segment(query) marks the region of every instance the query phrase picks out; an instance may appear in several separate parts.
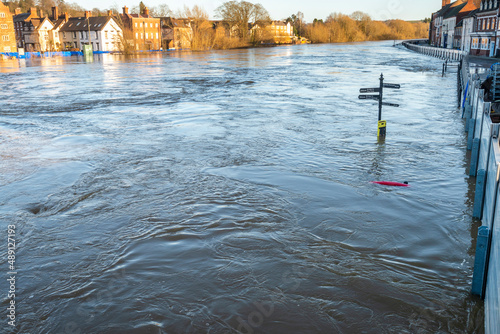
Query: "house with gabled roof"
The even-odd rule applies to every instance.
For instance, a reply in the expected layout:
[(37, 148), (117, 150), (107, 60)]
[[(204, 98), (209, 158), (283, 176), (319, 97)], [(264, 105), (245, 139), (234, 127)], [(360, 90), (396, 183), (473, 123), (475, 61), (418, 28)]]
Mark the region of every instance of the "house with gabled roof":
[(29, 26), (30, 30), (23, 33), (24, 43), (26, 51), (31, 52), (40, 52), (55, 51), (52, 39), (51, 41), (52, 30), (54, 26), (52, 22), (46, 17), (44, 18), (35, 18), (31, 19)]
[(92, 45), (93, 52), (107, 52), (120, 51), (120, 47), (123, 36), (123, 30), (113, 16), (109, 16), (92, 17), (90, 12), (86, 11), (84, 17), (75, 17), (69, 18), (67, 22), (59, 29), (59, 35), (62, 36), (62, 44), (64, 50), (82, 50), (84, 45)]
[(442, 8), (438, 11), (432, 14), (431, 18), (430, 33), (430, 44), (433, 46), (441, 46), (442, 44), (443, 28), (443, 24), (444, 16), (449, 10), (451, 6), (450, 0), (442, 0)]
[[(452, 49), (453, 48), (457, 48), (455, 35), (457, 26), (463, 19), (469, 13), (477, 8), (474, 4), (472, 0), (462, 1), (464, 0), (457, 0), (449, 6), (448, 10), (443, 14), (442, 34), (441, 43), (441, 47)], [(461, 34), (460, 37), (461, 40)]]
[(68, 13), (63, 13), (65, 14), (60, 15), (59, 10), (57, 6), (53, 7), (52, 8), (52, 14), (49, 18), (52, 22), (54, 26), (52, 30), (52, 33), (50, 37), (52, 41), (55, 50), (60, 51), (63, 49), (62, 44), (62, 42), (60, 34), (60, 30), (69, 19), (69, 17)]
[(38, 19), (39, 17), (38, 13), (37, 8), (33, 7), (28, 10), (28, 13), (22, 13), (20, 8), (16, 8), (15, 14), (13, 18), (16, 38), (17, 47), (26, 49), (25, 40), (25, 34), (29, 34), (35, 30), (35, 26), (31, 22), (32, 19)]

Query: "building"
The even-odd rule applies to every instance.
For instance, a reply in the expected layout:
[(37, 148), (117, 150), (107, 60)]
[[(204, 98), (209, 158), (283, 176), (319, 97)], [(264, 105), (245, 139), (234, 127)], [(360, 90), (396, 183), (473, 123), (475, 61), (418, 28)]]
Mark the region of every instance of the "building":
[(35, 18), (31, 19), (29, 26), (28, 24), (30, 30), (24, 32), (24, 44), (27, 52), (39, 52), (56, 51), (52, 37), (52, 30), (54, 27), (53, 23), (46, 17), (44, 18)]
[(466, 2), (462, 2), (462, 0), (457, 0), (449, 6), (447, 10), (443, 14), (442, 28), (441, 47), (452, 49), (453, 48), (460, 48), (455, 45), (458, 39), (462, 40), (461, 39), (461, 29), (458, 30), (460, 35), (455, 38), (456, 28), (463, 19), (468, 14), (477, 8), (474, 4), (472, 0), (467, 0)]
[(38, 13), (36, 8), (32, 7), (27, 13), (21, 13), (21, 9), (19, 8), (16, 9), (15, 16), (13, 17), (16, 39), (16, 41), (18, 48), (26, 48), (24, 35), (30, 33), (34, 30), (34, 26), (30, 20), (39, 18)]
[(499, 5), (498, 0), (482, 0), (479, 8), (475, 14), (475, 19), (474, 30), (471, 34), (471, 49), (470, 54), (484, 56), (495, 56), (498, 43), (496, 40), (497, 37), (498, 23)]
[(292, 26), (290, 22), (276, 21), (272, 21), (270, 25), (266, 28), (270, 30), (276, 44), (288, 44), (292, 43), (294, 35)]
[(477, 11), (478, 10), (474, 10), (464, 17), (462, 21), (463, 22), (462, 33), (462, 38), (461, 50), (470, 53), (471, 49), (471, 34), (473, 33), (474, 29), (475, 15)]
[(451, 6), (450, 0), (442, 0), (442, 8), (438, 11), (432, 14), (431, 18), (430, 37), (430, 44), (437, 47), (442, 46), (443, 26), (443, 22), (444, 16), (449, 10)]
[(161, 45), (163, 49), (190, 49), (193, 36), (193, 31), (189, 20), (185, 19), (175, 19), (170, 17), (161, 18), (161, 35), (162, 41)]
[(61, 36), (62, 44), (64, 50), (82, 50), (84, 45), (91, 45), (94, 52), (107, 52), (120, 51), (123, 35), (122, 29), (115, 19), (108, 12), (108, 16), (92, 17), (90, 12), (86, 11), (84, 17), (69, 18), (67, 22), (59, 29), (59, 35)]
[(160, 50), (162, 40), (160, 22), (160, 18), (155, 18), (149, 15), (149, 10), (146, 6), (142, 14), (130, 14), (127, 7), (125, 6), (121, 15), (120, 13), (120, 18), (123, 23), (125, 29), (129, 30), (132, 34), (135, 48), (135, 50)]
[(69, 17), (68, 13), (65, 13), (61, 15), (59, 13), (58, 7), (52, 7), (52, 14), (49, 18), (53, 24), (53, 28), (50, 37), (53, 43), (53, 48), (58, 51), (64, 50), (63, 49), (63, 45), (62, 40), (60, 34), (60, 30), (69, 19)]
[(15, 31), (14, 26), (13, 17), (8, 7), (1, 2), (0, 3), (0, 53), (17, 52)]

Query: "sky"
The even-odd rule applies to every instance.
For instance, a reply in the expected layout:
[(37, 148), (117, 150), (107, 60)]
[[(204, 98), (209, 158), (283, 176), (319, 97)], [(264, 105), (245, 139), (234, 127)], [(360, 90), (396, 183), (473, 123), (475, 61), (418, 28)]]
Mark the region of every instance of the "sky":
[[(254, 3), (261, 3), (270, 14), (272, 19), (277, 20), (285, 19), (291, 15), (301, 11), (304, 15), (306, 22), (312, 22), (314, 18), (325, 19), (331, 13), (337, 12), (348, 15), (356, 11), (361, 11), (366, 13), (376, 20), (398, 19), (409, 20), (421, 20), (431, 16), (431, 13), (441, 9), (441, 0), (376, 0), (350, 0), (346, 1), (334, 0), (327, 1), (321, 0), (245, 0)], [(224, 0), (142, 0), (145, 5), (150, 7), (162, 4), (167, 4), (173, 12), (183, 8), (185, 4), (190, 7), (197, 5), (202, 6), (208, 13), (213, 20), (214, 18), (214, 12), (217, 7), (226, 1)], [(126, 6), (130, 8), (138, 5), (141, 0), (67, 0), (66, 2), (75, 2), (86, 9), (98, 8), (102, 10), (110, 8), (117, 5), (120, 8)]]

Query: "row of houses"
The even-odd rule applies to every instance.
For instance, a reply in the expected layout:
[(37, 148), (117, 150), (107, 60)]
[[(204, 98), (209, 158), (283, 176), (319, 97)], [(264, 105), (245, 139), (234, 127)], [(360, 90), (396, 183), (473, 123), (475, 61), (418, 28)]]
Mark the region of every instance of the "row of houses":
[[(16, 52), (18, 48), (28, 52), (65, 51), (78, 51), (83, 49), (85, 45), (90, 45), (93, 51), (109, 52), (120, 51), (123, 44), (132, 45), (136, 51), (143, 50), (190, 49), (193, 32), (190, 19), (177, 19), (169, 17), (156, 18), (150, 15), (148, 8), (144, 8), (141, 14), (130, 14), (127, 7), (123, 7), (123, 13), (115, 15), (109, 10), (106, 16), (92, 17), (91, 12), (86, 11), (84, 17), (71, 17), (66, 13), (59, 13), (58, 7), (52, 7), (52, 14), (44, 16), (38, 14), (37, 8), (32, 8), (26, 13), (21, 13), (19, 9), (12, 15), (8, 8), (0, 2), (0, 52)], [(290, 43), (294, 36), (291, 24), (278, 21), (273, 21), (269, 27), (277, 43)], [(223, 26), (220, 21), (212, 21), (214, 28)], [(226, 34), (231, 35), (231, 28)]]
[(458, 0), (452, 3), (448, 0), (442, 0), (442, 6), (440, 10), (432, 14), (429, 32), (429, 41), (432, 46), (451, 49), (456, 49), (464, 51), (472, 55), (476, 55), (494, 57), (500, 55), (500, 36), (499, 13), (499, 0), (481, 0), (479, 7), (475, 5), (473, 0)]

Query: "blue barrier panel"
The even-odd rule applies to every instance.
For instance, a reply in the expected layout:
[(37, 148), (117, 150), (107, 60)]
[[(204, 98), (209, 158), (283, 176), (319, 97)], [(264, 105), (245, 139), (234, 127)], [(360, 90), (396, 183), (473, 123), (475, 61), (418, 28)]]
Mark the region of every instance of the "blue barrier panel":
[(473, 141), (472, 147), (471, 160), (469, 174), (471, 176), (476, 176), (477, 170), (477, 166), (479, 155), (480, 138), (474, 138)]
[(470, 172), (469, 170), (471, 176), (476, 176), (478, 159), (479, 159), (479, 153), (483, 128), (484, 119), (490, 119), (489, 114), (490, 109), (491, 111), (491, 103), (480, 102), (480, 108), (478, 111), (476, 120), (475, 125), (474, 133), (474, 137), (472, 145), (471, 161)]
[(476, 183), (473, 212), (473, 218), (476, 218), (481, 219), (482, 217), (483, 206), (486, 175), (486, 171), (483, 169), (479, 169), (477, 173), (476, 182)]
[(475, 258), (473, 275), (471, 292), (473, 295), (477, 295), (484, 299), (484, 294), (486, 289), (487, 269), (487, 264), (489, 249), (489, 245), (490, 231), (487, 226), (481, 226), (478, 231), (476, 246)]
[[(496, 193), (498, 180), (497, 179), (497, 171), (498, 167), (497, 162), (495, 156), (494, 149), (490, 149), (490, 155), (488, 161), (488, 165), (486, 173), (485, 193), (484, 198), (483, 211), (482, 215), (483, 219), (482, 221), (485, 226), (491, 227), (495, 205)], [(499, 141), (492, 141), (492, 146), (497, 145)]]
[(500, 284), (499, 286), (500, 280), (500, 203), (497, 203), (497, 205), (493, 227), (490, 232), (490, 247), (487, 274), (487, 282), (485, 296), (485, 333), (500, 333), (500, 321), (498, 321), (500, 310)]
[(472, 148), (474, 137), (474, 131), (475, 127), (476, 119), (474, 116), (474, 110), (472, 116), (469, 120), (468, 125), (468, 129), (467, 150), (471, 150)]

